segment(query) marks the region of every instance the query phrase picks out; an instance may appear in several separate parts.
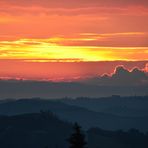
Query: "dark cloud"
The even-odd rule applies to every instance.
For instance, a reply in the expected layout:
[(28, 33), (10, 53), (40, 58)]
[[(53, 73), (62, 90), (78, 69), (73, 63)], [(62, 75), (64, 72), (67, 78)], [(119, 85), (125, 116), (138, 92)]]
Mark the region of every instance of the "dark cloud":
[(130, 71), (124, 68), (124, 66), (117, 66), (115, 69), (113, 74), (111, 75), (104, 74), (103, 76), (94, 78), (87, 80), (88, 83), (90, 83), (98, 85), (116, 86), (134, 86), (147, 85), (148, 83), (148, 77), (147, 73), (142, 70), (140, 70), (140, 69), (136, 67), (134, 68)]

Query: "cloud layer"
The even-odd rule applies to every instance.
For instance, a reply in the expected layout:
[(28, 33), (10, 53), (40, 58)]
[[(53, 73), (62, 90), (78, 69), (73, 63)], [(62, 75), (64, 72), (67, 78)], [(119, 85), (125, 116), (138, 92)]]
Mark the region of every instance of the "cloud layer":
[(133, 68), (130, 72), (129, 70), (124, 68), (124, 66), (117, 66), (114, 71), (115, 72), (110, 75), (106, 74), (103, 75), (103, 76), (90, 79), (86, 80), (87, 83), (96, 85), (111, 86), (134, 86), (147, 85), (148, 83), (148, 74), (146, 70), (145, 72), (146, 67), (144, 70), (140, 70), (139, 68)]
[[(148, 74), (145, 70), (147, 70), (147, 65), (142, 71), (138, 68), (134, 68), (131, 70), (127, 70), (125, 67), (121, 66), (117, 66), (114, 72), (110, 75), (106, 74), (102, 76), (89, 79), (84, 76), (86, 75), (82, 74), (81, 76), (83, 76), (83, 80), (82, 82), (82, 77), (78, 80), (78, 78), (76, 82), (71, 82), (67, 81), (61, 82), (41, 81), (32, 81), (15, 79), (15, 80), (10, 79), (6, 80), (2, 79), (0, 81), (0, 98), (15, 98), (34, 97), (55, 98), (59, 97), (59, 98), (67, 96), (68, 97), (77, 97), (81, 96), (92, 97), (109, 96), (114, 94), (123, 95), (147, 95), (148, 89)], [(80, 70), (78, 74), (80, 75), (80, 73), (85, 71), (84, 70), (84, 64), (83, 67), (83, 71), (81, 66)], [(69, 74), (69, 72), (67, 76), (71, 75)]]
[(56, 0), (52, 1), (46, 0), (39, 1), (41, 0), (25, 0), (27, 1), (21, 0), (2, 0), (1, 3), (4, 4), (14, 5), (27, 6), (32, 6), (37, 5), (47, 7), (61, 7), (59, 6), (66, 7), (72, 7), (95, 6), (123, 6), (136, 5), (140, 5), (147, 6), (148, 4), (147, 0), (119, 0), (121, 1), (117, 0), (104, 0), (106, 1), (102, 0), (78, 0), (74, 1), (64, 0)]
[[(0, 3), (0, 23), (1, 25), (0, 29), (1, 35), (0, 39), (33, 38), (48, 38), (51, 36), (72, 35), (76, 33), (95, 33), (100, 34), (109, 33), (113, 33), (113, 36), (100, 44), (98, 42), (100, 41), (95, 41), (95, 43), (90, 43), (88, 44), (106, 45), (111, 44), (112, 40), (114, 46), (116, 39), (118, 43), (118, 38), (114, 36), (114, 33), (118, 33), (141, 32), (148, 33), (148, 18), (148, 4), (147, 0), (138, 0), (134, 1), (130, 0), (94, 0), (93, 1), (87, 0), (72, 1), (66, 0), (54, 0), (56, 1), (45, 0), (39, 1), (41, 0), (2, 0)], [(130, 42), (134, 43), (133, 46), (147, 46), (147, 41), (146, 43), (147, 36), (143, 35), (142, 39), (140, 35), (138, 38), (128, 37), (128, 42), (125, 37), (121, 37), (121, 41), (119, 40), (118, 46), (125, 44), (131, 46)]]

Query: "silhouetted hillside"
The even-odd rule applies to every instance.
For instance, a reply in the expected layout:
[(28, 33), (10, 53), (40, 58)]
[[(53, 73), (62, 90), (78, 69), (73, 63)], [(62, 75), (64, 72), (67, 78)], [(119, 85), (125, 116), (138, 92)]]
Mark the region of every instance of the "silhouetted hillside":
[(142, 131), (148, 131), (148, 116), (131, 117), (112, 115), (113, 114), (98, 112), (94, 111), (84, 108), (66, 104), (59, 101), (36, 99), (22, 99), (24, 100), (11, 101), (5, 102), (0, 104), (0, 113), (3, 115), (14, 115), (28, 113), (37, 113), (41, 111), (39, 110), (49, 110), (58, 115), (59, 118), (65, 121), (74, 122), (72, 123), (76, 122), (80, 123), (81, 126), (86, 129), (93, 127), (99, 127), (105, 129), (111, 130), (115, 130), (122, 129), (127, 130), (131, 128), (136, 128)]
[(122, 130), (116, 131), (108, 131), (97, 128), (93, 128), (89, 130), (88, 131), (88, 147), (91, 148), (147, 148), (148, 146), (148, 134), (144, 134), (139, 131), (136, 129), (131, 129), (127, 132), (123, 132)]
[(43, 147), (48, 146), (51, 148), (55, 148), (56, 146), (60, 146), (60, 148), (65, 148), (67, 147), (67, 143), (66, 139), (70, 134), (72, 129), (72, 125), (69, 124), (58, 119), (58, 118), (51, 114), (45, 113), (36, 113), (32, 114), (26, 114), (14, 116), (9, 117), (7, 116), (0, 117), (0, 147), (3, 148), (45, 148)]
[(107, 113), (115, 115), (132, 117), (147, 116), (148, 116), (148, 96), (135, 96), (125, 97), (121, 97), (117, 95), (114, 95), (110, 97), (96, 98), (92, 98), (80, 97), (76, 99), (63, 99), (62, 101), (67, 104), (73, 105), (81, 107), (86, 108), (93, 111)]

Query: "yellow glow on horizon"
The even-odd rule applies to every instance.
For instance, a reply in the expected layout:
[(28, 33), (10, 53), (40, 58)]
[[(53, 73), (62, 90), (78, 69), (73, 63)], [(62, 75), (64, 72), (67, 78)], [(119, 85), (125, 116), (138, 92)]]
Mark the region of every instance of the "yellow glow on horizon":
[[(22, 40), (10, 41), (1, 41), (0, 44), (0, 59), (23, 59), (41, 62), (51, 61), (60, 61), (67, 62), (71, 61), (75, 62), (84, 61), (104, 61), (123, 60), (134, 60), (132, 61), (141, 60), (148, 60), (148, 47), (110, 47), (90, 46), (66, 46), (55, 44), (57, 43), (50, 41), (53, 39), (20, 39)], [(56, 40), (60, 40), (60, 38), (53, 38), (54, 41)]]

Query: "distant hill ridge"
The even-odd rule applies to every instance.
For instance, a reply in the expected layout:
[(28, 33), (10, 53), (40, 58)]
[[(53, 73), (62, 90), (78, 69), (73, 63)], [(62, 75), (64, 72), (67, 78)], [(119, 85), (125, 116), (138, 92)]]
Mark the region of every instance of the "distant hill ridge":
[[(0, 103), (0, 114), (3, 115), (17, 115), (27, 113), (38, 113), (42, 110), (47, 110), (51, 111), (55, 114), (61, 119), (65, 121), (72, 122), (72, 123), (76, 122), (80, 123), (83, 128), (86, 129), (93, 127), (98, 127), (109, 130), (118, 130), (120, 129), (127, 130), (131, 128), (135, 128), (140, 130), (143, 131), (148, 131), (148, 115), (138, 116), (123, 116), (101, 111), (101, 112), (96, 111), (86, 107), (77, 106), (74, 104), (68, 104), (67, 102), (63, 102), (63, 100), (53, 100), (33, 99), (21, 99), (19, 100), (15, 100), (3, 102)], [(88, 101), (86, 100), (86, 103), (90, 102)], [(98, 107), (100, 107), (101, 108), (102, 107), (98, 105)]]

